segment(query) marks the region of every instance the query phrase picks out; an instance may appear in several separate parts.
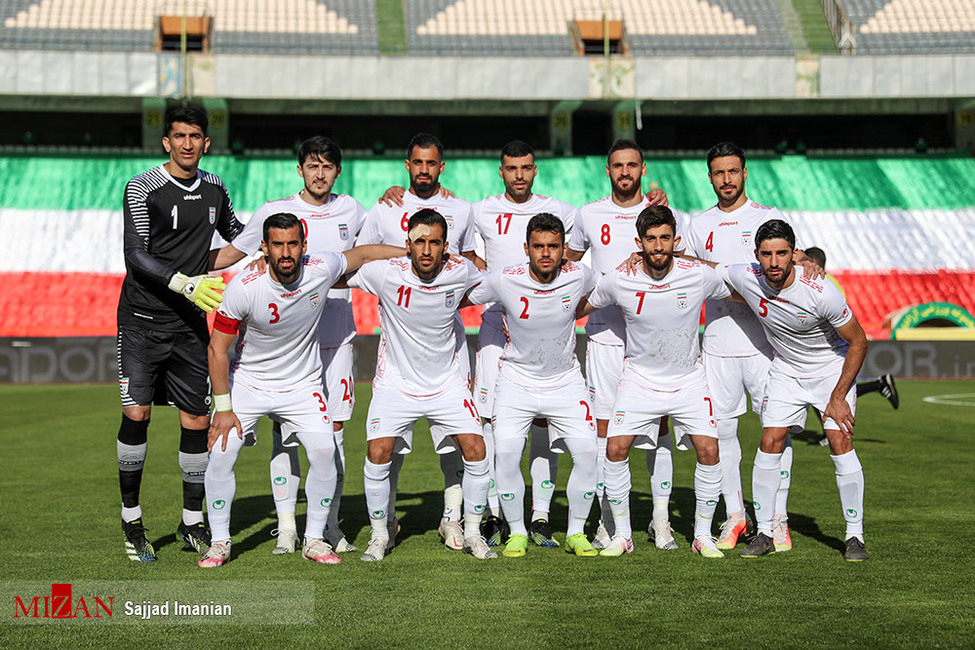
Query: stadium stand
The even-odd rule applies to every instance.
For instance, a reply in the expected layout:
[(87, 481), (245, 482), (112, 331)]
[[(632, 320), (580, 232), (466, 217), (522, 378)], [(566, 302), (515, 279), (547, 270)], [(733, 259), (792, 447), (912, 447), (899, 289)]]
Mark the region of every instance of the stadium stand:
[[(190, 15), (209, 15), (214, 17), (214, 35), (211, 52), (328, 54), (379, 54), (375, 0), (193, 0), (188, 3)], [(133, 51), (152, 51), (156, 46), (156, 20), (159, 15), (181, 15), (183, 2), (146, 2), (142, 0), (0, 0), (0, 47), (18, 49)]]
[(856, 51), (860, 54), (910, 54), (972, 52), (975, 47), (975, 4), (970, 0), (842, 0), (848, 16), (856, 28)]

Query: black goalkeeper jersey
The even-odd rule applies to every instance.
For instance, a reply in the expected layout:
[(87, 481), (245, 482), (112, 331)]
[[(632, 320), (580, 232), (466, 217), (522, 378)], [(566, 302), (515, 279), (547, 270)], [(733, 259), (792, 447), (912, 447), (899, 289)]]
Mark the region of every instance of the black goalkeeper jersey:
[(118, 324), (163, 331), (194, 331), (206, 338), (207, 329), (205, 313), (182, 295), (167, 288), (170, 280), (177, 271), (192, 277), (207, 273), (213, 232), (217, 230), (226, 241), (232, 241), (243, 229), (244, 225), (237, 220), (227, 191), (219, 177), (201, 170), (188, 186), (176, 180), (161, 166), (132, 178), (126, 186), (123, 208), (123, 246), (127, 274), (123, 283), (118, 308)]

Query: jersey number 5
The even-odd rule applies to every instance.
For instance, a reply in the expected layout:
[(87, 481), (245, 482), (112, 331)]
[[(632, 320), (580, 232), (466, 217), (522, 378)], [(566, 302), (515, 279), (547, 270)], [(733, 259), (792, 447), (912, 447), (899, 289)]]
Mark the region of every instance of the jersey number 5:
[(768, 304), (764, 298), (761, 298), (759, 302), (759, 317), (766, 317), (768, 314)]

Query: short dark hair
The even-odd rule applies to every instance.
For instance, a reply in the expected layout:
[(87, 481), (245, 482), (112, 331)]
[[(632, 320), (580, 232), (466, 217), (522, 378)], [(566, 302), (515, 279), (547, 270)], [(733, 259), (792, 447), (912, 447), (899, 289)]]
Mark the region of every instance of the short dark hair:
[(298, 225), (299, 237), (299, 241), (304, 241), (305, 235), (303, 227), (297, 216), (291, 213), (277, 213), (267, 217), (264, 221), (263, 226), (263, 238), (266, 243), (268, 240), (270, 228), (288, 230)]
[(530, 243), (531, 234), (534, 232), (553, 232), (559, 234), (564, 244), (565, 238), (565, 228), (562, 220), (550, 213), (539, 213), (532, 217), (529, 222), (526, 229), (526, 243)]
[(535, 154), (534, 149), (526, 142), (519, 140), (513, 140), (502, 147), (500, 154), (500, 159), (503, 166), (505, 157), (514, 158), (518, 158), (531, 155), (534, 160)]
[(297, 153), (299, 166), (301, 165), (310, 157), (314, 156), (321, 160), (329, 162), (340, 167), (342, 159), (342, 152), (340, 147), (333, 141), (329, 138), (319, 135), (315, 135), (305, 140), (300, 146)]
[(175, 108), (168, 112), (166, 116), (164, 133), (168, 137), (172, 129), (174, 123), (178, 122), (190, 125), (199, 126), (206, 137), (209, 124), (206, 112), (200, 107), (193, 105), (188, 105)]
[(826, 268), (826, 260), (827, 260), (825, 252), (820, 247), (811, 247), (803, 249), (803, 252), (806, 256), (808, 258), (824, 269)]
[(636, 222), (637, 237), (642, 239), (645, 235), (647, 230), (650, 228), (662, 225), (670, 225), (673, 235), (676, 235), (676, 220), (672, 211), (669, 207), (660, 205), (656, 205), (645, 208), (639, 215)]
[(733, 142), (727, 141), (716, 143), (709, 151), (707, 157), (707, 161), (709, 172), (711, 163), (715, 158), (734, 156), (739, 157), (741, 166), (746, 167), (746, 158), (743, 149)]
[(795, 236), (793, 228), (785, 221), (778, 219), (772, 219), (762, 224), (758, 229), (755, 236), (755, 246), (757, 250), (762, 242), (768, 240), (781, 238), (786, 240), (791, 249), (795, 250)]
[(415, 148), (426, 149), (433, 147), (436, 148), (442, 161), (443, 158), (443, 146), (440, 140), (435, 136), (429, 133), (421, 132), (413, 136), (409, 143), (405, 159), (409, 160)]
[(442, 230), (442, 237), (446, 242), (447, 234), (447, 226), (445, 218), (435, 210), (430, 208), (424, 208), (414, 213), (410, 218), (408, 222), (407, 233), (411, 232), (416, 225), (426, 225), (430, 226), (439, 225)]
[(643, 154), (642, 150), (637, 142), (631, 139), (620, 138), (616, 140), (609, 149), (607, 156), (607, 164), (609, 164), (609, 159), (614, 152), (625, 150), (636, 150), (639, 154), (641, 164), (643, 161)]

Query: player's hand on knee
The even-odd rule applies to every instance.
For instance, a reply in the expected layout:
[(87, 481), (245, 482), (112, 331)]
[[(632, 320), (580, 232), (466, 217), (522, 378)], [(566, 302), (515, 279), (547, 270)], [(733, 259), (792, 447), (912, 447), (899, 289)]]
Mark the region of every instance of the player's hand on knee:
[(836, 423), (842, 433), (847, 436), (852, 437), (855, 419), (849, 405), (843, 397), (838, 397), (832, 396), (822, 416), (824, 424), (829, 417)]
[(208, 313), (213, 312), (215, 308), (219, 306), (223, 299), (221, 291), (227, 288), (222, 278), (208, 275), (189, 277), (177, 272), (170, 281), (169, 288), (174, 291), (181, 294), (198, 307)]
[(212, 451), (218, 440), (221, 441), (221, 451), (225, 451), (227, 446), (227, 441), (231, 431), (235, 431), (238, 438), (242, 439), (241, 424), (239, 420), (233, 411), (219, 411), (214, 414), (208, 432), (208, 450)]

